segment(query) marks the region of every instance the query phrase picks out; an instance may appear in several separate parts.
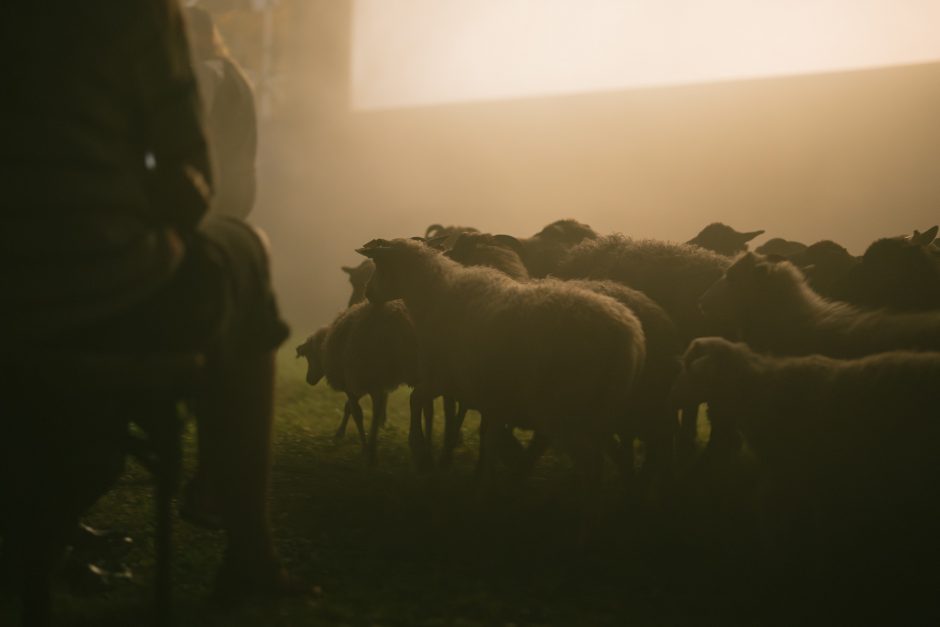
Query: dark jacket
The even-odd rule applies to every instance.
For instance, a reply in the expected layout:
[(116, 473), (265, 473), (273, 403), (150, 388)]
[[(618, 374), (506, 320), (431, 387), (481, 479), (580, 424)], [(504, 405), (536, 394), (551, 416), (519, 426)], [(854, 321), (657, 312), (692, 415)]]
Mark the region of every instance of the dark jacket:
[(0, 101), (0, 204), (4, 223), (0, 232), (0, 289), (3, 295), (2, 323), (21, 337), (43, 337), (115, 314), (145, 299), (168, 281), (184, 254), (169, 231), (187, 240), (207, 209), (211, 180), (206, 140), (183, 26), (175, 0), (135, 0), (131, 2), (84, 0), (80, 2), (18, 3), (0, 20), (0, 69), (5, 85)]

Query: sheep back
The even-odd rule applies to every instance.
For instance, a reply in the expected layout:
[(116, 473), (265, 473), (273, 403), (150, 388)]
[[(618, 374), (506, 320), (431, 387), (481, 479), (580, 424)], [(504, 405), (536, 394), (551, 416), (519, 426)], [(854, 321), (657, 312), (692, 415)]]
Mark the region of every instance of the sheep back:
[(732, 262), (729, 258), (696, 246), (651, 240), (632, 240), (621, 235), (612, 235), (581, 243), (570, 251), (555, 273), (559, 277), (569, 279), (598, 279), (611, 280), (641, 291), (665, 309), (673, 320), (685, 341), (715, 331), (709, 328), (698, 307), (698, 300), (705, 291), (720, 278)]
[(340, 313), (330, 326), (323, 345), (323, 365), (328, 384), (334, 389), (346, 392), (355, 397), (381, 390), (391, 390), (402, 384), (415, 385), (417, 378), (417, 341), (413, 324), (405, 306), (401, 301), (393, 301), (382, 305), (376, 305), (366, 302), (355, 305)]

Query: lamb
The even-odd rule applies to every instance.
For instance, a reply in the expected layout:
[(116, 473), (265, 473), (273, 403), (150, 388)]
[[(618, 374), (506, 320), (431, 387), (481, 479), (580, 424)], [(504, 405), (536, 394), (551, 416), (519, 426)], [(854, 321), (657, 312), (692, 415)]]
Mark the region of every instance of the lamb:
[(717, 221), (708, 225), (702, 229), (697, 236), (685, 243), (698, 246), (725, 256), (732, 257), (747, 250), (747, 242), (763, 234), (765, 230), (760, 230), (749, 232), (738, 232), (733, 228)]
[[(936, 477), (940, 455), (940, 407), (927, 401), (940, 389), (940, 353), (896, 351), (850, 360), (834, 359), (818, 355), (780, 358), (757, 354), (745, 345), (714, 337), (694, 340), (683, 358), (684, 369), (676, 388), (677, 400), (706, 402), (741, 431), (762, 469), (765, 509), (768, 522), (778, 522), (781, 517), (806, 516), (803, 521), (826, 533), (806, 556), (818, 560), (817, 548), (833, 549), (833, 541), (846, 543), (849, 556), (861, 547), (870, 559), (871, 544), (853, 545), (852, 534), (864, 529), (881, 540), (895, 531), (908, 534), (914, 521), (932, 541), (938, 517), (924, 518), (938, 500)], [(790, 538), (803, 543), (810, 538)]]
[[(416, 386), (418, 374), (418, 351), (415, 330), (407, 310), (401, 301), (393, 301), (378, 305), (367, 303), (357, 304), (340, 313), (329, 326), (321, 328), (297, 348), (297, 356), (306, 358), (308, 365), (306, 380), (308, 384), (315, 385), (325, 376), (330, 387), (346, 394), (347, 400), (337, 437), (343, 437), (350, 414), (355, 421), (369, 464), (374, 465), (376, 461), (378, 429), (385, 423), (388, 394), (401, 385)], [(358, 399), (369, 394), (372, 402), (372, 420), (367, 440), (365, 435), (363, 415)]]
[(548, 225), (535, 235), (521, 241), (523, 248), (521, 255), (529, 274), (533, 277), (542, 278), (554, 273), (557, 266), (567, 251), (581, 242), (589, 240), (596, 240), (599, 236), (591, 227), (572, 219), (562, 219)]
[(626, 413), (645, 360), (646, 346), (640, 322), (630, 310), (610, 298), (553, 280), (529, 284), (518, 283), (494, 270), (480, 267), (466, 268), (417, 241), (403, 240), (374, 240), (357, 251), (376, 262), (376, 271), (366, 293), (371, 302), (378, 304), (402, 297), (414, 321), (421, 349), (421, 385), (437, 386), (481, 413), (481, 464), (485, 476), (490, 476), (501, 432), (508, 426), (539, 431), (568, 450), (587, 483), (585, 493), (594, 492), (603, 467), (602, 453), (615, 434), (632, 439), (633, 425)]
[(808, 247), (801, 242), (788, 240), (781, 238), (772, 238), (754, 250), (755, 252), (767, 256), (777, 256), (792, 260), (805, 253)]
[(838, 299), (868, 308), (885, 308), (900, 311), (940, 309), (940, 259), (931, 246), (937, 232), (936, 226), (922, 234), (916, 231), (912, 238), (882, 238), (870, 245), (861, 259), (833, 289), (833, 296)]
[(365, 259), (359, 265), (354, 267), (348, 266), (342, 266), (342, 270), (349, 276), (349, 280), (352, 286), (353, 290), (347, 305), (350, 307), (365, 300), (365, 289), (368, 282), (374, 272), (374, 264), (371, 260)]
[[(681, 346), (675, 326), (664, 310), (641, 292), (610, 281), (573, 280), (566, 283), (592, 292), (613, 298), (634, 312), (641, 324), (646, 341), (646, 359), (635, 397), (634, 413), (644, 422), (639, 436), (650, 445), (647, 460), (664, 469), (670, 460), (675, 428), (675, 413), (669, 415), (667, 398), (678, 371)], [(473, 234), (461, 236), (446, 256), (465, 266), (482, 266), (494, 268), (518, 281), (527, 281), (528, 277), (519, 255), (521, 244), (513, 237), (506, 235)], [(543, 439), (533, 440), (533, 449), (526, 461), (530, 467), (547, 444)]]
[(799, 270), (787, 261), (775, 262), (755, 253), (747, 253), (735, 262), (718, 282), (702, 297), (701, 306), (706, 315), (733, 325), (739, 333), (739, 337), (757, 350), (782, 355), (804, 355), (816, 353), (839, 358), (852, 358), (893, 350), (940, 350), (940, 312), (893, 313), (881, 310), (864, 310), (849, 304), (825, 299), (813, 290)]

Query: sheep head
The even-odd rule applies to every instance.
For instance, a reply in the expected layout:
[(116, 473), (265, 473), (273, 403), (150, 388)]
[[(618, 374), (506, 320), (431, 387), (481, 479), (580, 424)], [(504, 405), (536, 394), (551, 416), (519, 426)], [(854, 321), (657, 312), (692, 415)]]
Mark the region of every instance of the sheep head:
[(704, 293), (699, 301), (699, 307), (706, 317), (716, 322), (729, 323), (739, 327), (744, 320), (758, 317), (784, 305), (800, 290), (807, 289), (803, 275), (793, 264), (784, 260), (773, 260), (765, 256), (749, 252), (738, 258), (728, 269), (723, 276)]
[(533, 277), (544, 277), (554, 272), (566, 252), (583, 241), (598, 239), (598, 234), (589, 226), (572, 219), (565, 219), (556, 221), (548, 225), (535, 235), (522, 242), (523, 246), (522, 257), (529, 272)]
[(897, 310), (929, 310), (940, 306), (940, 265), (933, 250), (929, 245), (934, 239), (928, 231), (923, 237), (907, 239), (899, 238), (883, 238), (871, 244), (863, 256), (861, 262), (855, 265), (838, 284), (839, 290), (836, 296), (862, 306), (878, 308), (886, 307)]
[[(706, 402), (725, 410), (737, 406), (740, 398), (749, 391), (751, 375), (756, 371), (758, 358), (742, 343), (735, 343), (719, 337), (708, 337), (695, 339), (683, 355), (681, 372), (672, 389), (670, 399), (672, 406), (679, 407)], [(724, 416), (727, 421), (740, 413), (736, 411), (721, 411), (708, 414), (713, 423), (716, 415)]]
[(936, 225), (923, 232), (916, 230), (915, 229), (910, 239), (910, 241), (914, 244), (922, 246), (928, 246), (934, 242), (940, 230), (940, 226)]
[(323, 353), (322, 349), (328, 331), (327, 327), (323, 327), (311, 336), (302, 344), (296, 348), (296, 358), (304, 357), (307, 361), (308, 366), (306, 376), (306, 382), (310, 385), (315, 385), (325, 376), (324, 366), (322, 358)]
[(747, 243), (765, 232), (761, 230), (747, 232), (738, 232), (733, 228), (722, 223), (712, 223), (705, 227), (697, 236), (685, 243), (698, 246), (728, 256), (732, 256), (747, 250)]
[(348, 304), (349, 307), (365, 300), (365, 293), (367, 285), (375, 269), (374, 261), (366, 259), (356, 267), (342, 266), (342, 270), (349, 276), (349, 281), (353, 288)]
[(358, 253), (372, 260), (375, 264), (375, 271), (366, 288), (366, 297), (372, 304), (380, 304), (407, 297), (406, 288), (419, 282), (416, 277), (421, 271), (435, 265), (429, 260), (442, 257), (440, 251), (428, 247), (421, 240), (405, 239), (385, 240), (376, 238), (357, 250)]
[(509, 235), (498, 235), (475, 233), (469, 234), (465, 233), (459, 236), (450, 250), (445, 252), (445, 256), (464, 266), (485, 266), (497, 269), (517, 280), (527, 280), (529, 276), (522, 259), (524, 252), (523, 244), (517, 239)]

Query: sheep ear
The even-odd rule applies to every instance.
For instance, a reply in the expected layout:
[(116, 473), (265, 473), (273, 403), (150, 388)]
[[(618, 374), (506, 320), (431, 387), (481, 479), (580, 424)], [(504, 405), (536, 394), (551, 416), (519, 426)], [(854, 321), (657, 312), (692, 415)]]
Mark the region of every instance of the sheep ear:
[(347, 266), (341, 266), (341, 270), (346, 273), (352, 275), (355, 269), (351, 267)]
[(389, 242), (383, 239), (374, 239), (367, 243), (362, 247), (356, 250), (357, 253), (371, 259), (375, 259), (387, 254), (392, 249)]
[(766, 231), (762, 230), (757, 230), (752, 232), (740, 233), (738, 234), (742, 242), (748, 242), (757, 237), (761, 235)]
[(911, 239), (912, 243), (923, 246), (930, 245), (935, 240), (940, 229), (937, 224), (926, 231), (922, 233), (916, 230), (915, 230)]
[(522, 257), (524, 253), (524, 248), (521, 242), (517, 238), (510, 235), (502, 234), (493, 235), (495, 241), (513, 250)]

